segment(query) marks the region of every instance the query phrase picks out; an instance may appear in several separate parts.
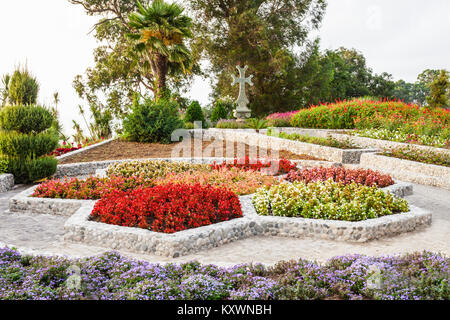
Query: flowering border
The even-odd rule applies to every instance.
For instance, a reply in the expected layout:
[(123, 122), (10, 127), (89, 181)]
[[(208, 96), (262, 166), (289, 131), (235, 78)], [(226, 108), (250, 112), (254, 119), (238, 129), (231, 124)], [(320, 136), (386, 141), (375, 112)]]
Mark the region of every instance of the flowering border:
[[(36, 186), (22, 192), (10, 200), (10, 209), (11, 213), (29, 212), (37, 214), (49, 214), (65, 216), (69, 217), (64, 226), (66, 241), (100, 246), (116, 250), (121, 249), (138, 253), (150, 253), (174, 258), (239, 240), (260, 235), (284, 236), (288, 237), (324, 239), (337, 241), (358, 242), (364, 242), (376, 239), (393, 236), (431, 225), (432, 215), (428, 212), (410, 205), (410, 212), (357, 222), (338, 221), (298, 218), (272, 217), (262, 217), (257, 215), (251, 200), (252, 195), (239, 197), (242, 207), (243, 217), (207, 226), (182, 231), (172, 234), (165, 234), (137, 228), (117, 226), (91, 221), (90, 216), (96, 201), (86, 200), (73, 200), (30, 198)], [(412, 191), (411, 186), (402, 182), (386, 188), (395, 188), (405, 193)]]

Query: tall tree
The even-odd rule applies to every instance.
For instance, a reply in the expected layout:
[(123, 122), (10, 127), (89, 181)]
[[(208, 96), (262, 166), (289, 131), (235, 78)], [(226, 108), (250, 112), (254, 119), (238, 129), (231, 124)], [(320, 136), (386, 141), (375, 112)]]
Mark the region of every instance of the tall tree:
[[(89, 105), (94, 105), (101, 110), (107, 109), (114, 116), (120, 118), (127, 114), (132, 103), (136, 91), (142, 96), (156, 93), (155, 80), (155, 75), (146, 56), (137, 51), (135, 47), (135, 41), (125, 36), (133, 31), (129, 24), (129, 15), (140, 10), (136, 0), (68, 0), (73, 4), (82, 6), (88, 15), (100, 17), (99, 21), (93, 26), (92, 33), (101, 45), (94, 50), (95, 67), (87, 69), (84, 76), (78, 74), (74, 81), (74, 87), (80, 97), (86, 99)], [(192, 75), (180, 73), (180, 69), (169, 69), (168, 85), (173, 90), (178, 90), (183, 87), (192, 79)], [(198, 65), (194, 63), (192, 74), (199, 74)], [(150, 1), (143, 1), (142, 3), (145, 7)]]
[(449, 105), (448, 97), (447, 97), (449, 86), (450, 88), (449, 75), (445, 70), (441, 70), (439, 74), (430, 85), (430, 96), (427, 96), (426, 100), (430, 107), (434, 108), (441, 107), (448, 107)]
[(1, 96), (1, 105), (2, 107), (5, 106), (8, 101), (9, 95), (9, 84), (11, 76), (8, 74), (3, 75), (1, 81), (1, 86), (2, 86), (0, 90)]
[[(257, 116), (277, 110), (283, 110), (287, 108), (297, 108), (301, 101), (301, 89), (294, 85), (307, 70), (303, 68), (310, 55), (315, 51), (311, 48), (315, 45), (308, 41), (309, 30), (318, 28), (322, 19), (327, 4), (322, 0), (190, 0), (191, 8), (195, 17), (196, 29), (198, 36), (195, 42), (196, 47), (211, 64), (210, 72), (214, 81), (214, 96), (237, 95), (237, 87), (232, 87), (230, 74), (235, 72), (235, 65), (248, 65), (248, 72), (254, 75), (254, 86), (249, 89), (250, 108)], [(305, 48), (303, 56), (294, 55), (292, 51), (294, 47)]]
[(130, 14), (128, 24), (134, 32), (126, 34), (128, 37), (136, 42), (136, 49), (142, 53), (151, 67), (152, 72), (155, 76), (156, 88), (156, 95), (160, 96), (166, 91), (167, 85), (167, 75), (170, 69), (180, 69), (184, 73), (189, 72), (192, 66), (191, 54), (189, 49), (185, 46), (184, 39), (193, 37), (191, 31), (192, 23), (191, 18), (183, 14), (184, 9), (175, 3), (170, 4), (160, 0), (154, 0), (151, 5), (144, 7), (138, 2), (139, 12)]

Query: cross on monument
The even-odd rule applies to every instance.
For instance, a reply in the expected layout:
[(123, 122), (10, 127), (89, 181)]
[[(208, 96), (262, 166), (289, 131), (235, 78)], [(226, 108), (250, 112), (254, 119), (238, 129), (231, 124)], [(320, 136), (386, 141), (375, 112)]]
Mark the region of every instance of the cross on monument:
[(251, 110), (247, 108), (249, 101), (246, 95), (245, 88), (246, 83), (253, 86), (252, 80), (253, 76), (245, 77), (245, 73), (249, 66), (242, 68), (240, 66), (236, 66), (239, 72), (239, 78), (232, 74), (233, 81), (232, 85), (239, 83), (239, 95), (236, 101), (237, 105), (236, 111), (235, 109), (234, 116), (239, 120), (249, 118), (251, 114)]

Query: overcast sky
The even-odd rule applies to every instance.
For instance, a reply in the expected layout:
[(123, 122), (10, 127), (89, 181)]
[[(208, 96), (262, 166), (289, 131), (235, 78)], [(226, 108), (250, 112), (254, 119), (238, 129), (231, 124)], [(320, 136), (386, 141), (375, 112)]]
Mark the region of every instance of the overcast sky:
[[(313, 34), (321, 38), (321, 49), (334, 49), (340, 47), (355, 48), (363, 53), (369, 66), (377, 73), (386, 72), (391, 73), (394, 78), (414, 82), (418, 74), (426, 68), (450, 69), (450, 0), (328, 0), (328, 7), (320, 30)], [(0, 33), (1, 37), (0, 58), (0, 75), (12, 72), (15, 65), (27, 63), (29, 68), (39, 81), (41, 86), (39, 102), (49, 105), (52, 101), (52, 96), (55, 91), (59, 92), (61, 101), (60, 110), (65, 131), (72, 132), (72, 119), (80, 120), (77, 110), (77, 105), (83, 103), (77, 96), (72, 86), (72, 81), (77, 74), (83, 74), (86, 68), (93, 65), (92, 51), (98, 44), (88, 32), (98, 18), (86, 16), (81, 7), (72, 5), (67, 0), (0, 0)], [(207, 104), (210, 91), (208, 82), (198, 79), (194, 84), (191, 90), (190, 98), (199, 100), (203, 105)]]

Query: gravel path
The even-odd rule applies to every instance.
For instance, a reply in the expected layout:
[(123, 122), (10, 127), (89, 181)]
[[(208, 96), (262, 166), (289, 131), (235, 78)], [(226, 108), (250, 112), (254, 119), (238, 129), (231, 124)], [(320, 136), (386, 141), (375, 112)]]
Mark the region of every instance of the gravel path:
[[(219, 265), (232, 265), (242, 263), (258, 262), (268, 264), (273, 264), (279, 261), (303, 258), (323, 262), (331, 257), (353, 253), (365, 254), (375, 256), (427, 250), (444, 254), (450, 257), (450, 191), (421, 185), (414, 185), (414, 195), (406, 197), (410, 203), (433, 212), (433, 222), (431, 227), (392, 238), (361, 244), (355, 244), (320, 240), (298, 239), (275, 237), (256, 237), (236, 242), (220, 247), (175, 259), (152, 255), (141, 255), (123, 252), (125, 255), (154, 262), (180, 262), (197, 260), (203, 263), (211, 263)], [(73, 244), (67, 244), (63, 242), (63, 226), (66, 218), (46, 215), (12, 214), (7, 211), (9, 198), (26, 188), (18, 187), (12, 191), (0, 195), (0, 247), (6, 244), (17, 247), (23, 252), (50, 255), (66, 255), (72, 257), (84, 257), (99, 254), (108, 250), (104, 248)]]

